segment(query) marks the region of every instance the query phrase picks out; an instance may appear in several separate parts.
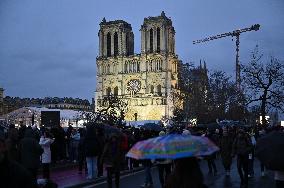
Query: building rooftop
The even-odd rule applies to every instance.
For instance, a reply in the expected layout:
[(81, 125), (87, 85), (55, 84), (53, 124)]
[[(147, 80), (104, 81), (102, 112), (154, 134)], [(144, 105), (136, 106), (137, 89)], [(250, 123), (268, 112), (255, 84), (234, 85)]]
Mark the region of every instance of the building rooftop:
[(102, 26), (114, 25), (118, 25), (120, 24), (125, 25), (123, 26), (131, 29), (132, 29), (131, 24), (130, 24), (123, 20), (118, 20), (110, 21), (106, 21), (106, 20), (104, 17), (100, 24)]
[(172, 23), (171, 19), (166, 16), (164, 10), (163, 12), (162, 10), (161, 15), (153, 17), (150, 16), (146, 18), (144, 18), (144, 24), (146, 22), (159, 21), (163, 20), (171, 24), (172, 24)]

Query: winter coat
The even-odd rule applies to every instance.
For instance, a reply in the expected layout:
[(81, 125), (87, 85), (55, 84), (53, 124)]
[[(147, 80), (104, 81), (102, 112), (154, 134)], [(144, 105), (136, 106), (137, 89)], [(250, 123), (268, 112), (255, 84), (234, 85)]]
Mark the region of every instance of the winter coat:
[(18, 163), (19, 159), (18, 140), (18, 130), (14, 128), (13, 128), (11, 129), (10, 129), (8, 133), (8, 137), (5, 142), (6, 144), (8, 154), (8, 158), (11, 160), (17, 161)]
[(51, 153), (50, 146), (54, 141), (53, 139), (41, 137), (39, 143), (43, 149), (44, 151), (41, 156), (42, 162), (43, 163), (51, 163)]
[(120, 170), (121, 166), (121, 164), (123, 161), (123, 154), (120, 146), (120, 142), (118, 141), (114, 143), (113, 144), (110, 140), (105, 146), (103, 151), (102, 158), (102, 162), (107, 166), (112, 167), (116, 170)]
[(6, 156), (3, 161), (0, 162), (0, 187), (3, 188), (31, 188), (37, 186), (35, 185), (34, 185), (32, 177), (29, 171), (17, 162), (9, 160)]
[(238, 155), (248, 155), (251, 151), (253, 147), (252, 144), (250, 137), (245, 133), (241, 134), (238, 134), (235, 139), (233, 145), (232, 150), (232, 154), (235, 155), (235, 154)]
[(40, 155), (42, 154), (43, 150), (37, 141), (34, 137), (33, 131), (30, 129), (26, 129), (24, 138), (20, 141), (19, 149), (20, 151), (20, 162), (23, 166), (27, 168), (34, 169), (38, 168), (40, 164)]
[(232, 162), (232, 152), (233, 138), (229, 135), (227, 136), (223, 136), (220, 141), (220, 146), (222, 161), (225, 167), (226, 166), (230, 166)]
[(96, 133), (95, 128), (92, 126), (88, 126), (86, 132), (86, 136), (85, 136), (83, 144), (86, 157), (93, 157), (98, 156), (99, 151), (102, 146), (100, 146)]

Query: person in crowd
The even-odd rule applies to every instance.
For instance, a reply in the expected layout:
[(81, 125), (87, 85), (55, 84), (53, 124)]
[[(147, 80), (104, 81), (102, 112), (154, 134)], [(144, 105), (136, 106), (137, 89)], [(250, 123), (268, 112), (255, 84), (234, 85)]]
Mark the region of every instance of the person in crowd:
[(233, 143), (232, 152), (232, 156), (238, 155), (237, 156), (237, 167), (238, 171), (241, 181), (241, 187), (247, 188), (248, 186), (248, 156), (251, 151), (253, 146), (252, 145), (251, 140), (249, 136), (244, 130), (240, 129), (239, 129), (238, 133)]
[(19, 140), (23, 139), (24, 137), (25, 132), (26, 128), (26, 125), (23, 124), (23, 122), (20, 122), (20, 127), (18, 132)]
[(43, 178), (49, 180), (50, 178), (50, 169), (49, 165), (51, 162), (51, 153), (50, 146), (54, 141), (55, 140), (51, 138), (50, 134), (47, 129), (41, 137), (39, 143), (43, 149), (44, 150), (41, 156), (42, 164), (43, 174)]
[[(259, 132), (259, 137), (255, 138), (258, 139), (266, 135), (266, 133), (265, 129), (261, 129)], [(264, 177), (265, 175), (265, 167), (263, 163), (260, 163), (261, 169), (261, 176)]]
[(232, 150), (233, 140), (232, 135), (230, 135), (227, 127), (224, 127), (223, 130), (223, 136), (221, 138), (220, 143), (221, 157), (224, 168), (226, 172), (226, 176), (230, 176), (230, 170), (232, 162), (232, 158), (231, 153), (232, 155)]
[(92, 179), (97, 177), (97, 156), (101, 146), (99, 144), (96, 133), (95, 127), (91, 125), (87, 126), (86, 134), (83, 145), (85, 150), (86, 158), (88, 173), (87, 179)]
[(82, 174), (83, 165), (85, 168), (85, 172), (87, 173), (86, 155), (85, 153), (84, 144), (83, 146), (86, 132), (85, 129), (81, 128), (79, 129), (80, 137), (80, 138), (78, 146), (78, 158), (79, 172), (77, 173)]
[(70, 160), (75, 163), (77, 162), (78, 158), (78, 146), (80, 139), (80, 133), (75, 129), (73, 129), (71, 135), (70, 141), (69, 156), (69, 160)]
[[(128, 136), (128, 140), (129, 148), (133, 148), (132, 147), (135, 143), (134, 131), (132, 132), (131, 133), (131, 129), (128, 133), (129, 133)], [(129, 170), (133, 170), (133, 169), (135, 165), (134, 165), (136, 160), (132, 158), (128, 158), (129, 162)]]
[(33, 181), (31, 173), (25, 168), (14, 160), (9, 159), (8, 156), (8, 150), (6, 145), (5, 140), (4, 134), (2, 130), (0, 130), (0, 186), (4, 188), (35, 188), (36, 186), (35, 181)]
[(71, 149), (72, 145), (71, 147), (72, 134), (74, 130), (72, 126), (72, 125), (69, 124), (69, 125), (66, 131), (65, 136), (66, 152), (66, 158), (67, 158), (71, 161), (72, 161), (71, 157), (72, 153), (71, 154), (72, 147)]
[(284, 186), (284, 171), (274, 171), (274, 175), (275, 185), (276, 188), (283, 188)]
[(40, 157), (43, 152), (43, 150), (37, 141), (34, 137), (33, 131), (31, 128), (27, 128), (25, 131), (25, 135), (23, 139), (21, 140), (19, 144), (20, 162), (25, 168), (29, 170), (32, 175), (34, 183), (35, 181), (36, 183), (37, 173), (38, 169), (40, 165)]
[(98, 128), (97, 131), (97, 135), (98, 141), (100, 146), (103, 146), (99, 148), (98, 155), (97, 166), (98, 172), (97, 176), (99, 177), (103, 176), (103, 164), (100, 162), (102, 157), (103, 149), (104, 149), (103, 147), (105, 144), (105, 137), (104, 132), (102, 128)]
[(129, 145), (128, 138), (127, 134), (123, 133), (121, 137), (121, 145), (120, 145), (122, 153), (123, 153), (123, 169), (127, 170), (128, 168), (128, 161), (126, 157), (125, 156), (127, 153), (129, 149)]
[(252, 147), (251, 152), (249, 154), (248, 175), (249, 178), (254, 176), (254, 153), (256, 142), (256, 141), (253, 130), (249, 133), (250, 140), (251, 138)]
[[(162, 188), (164, 188), (165, 184), (165, 183), (171, 172), (171, 170), (172, 160), (168, 159), (158, 159), (160, 160), (156, 160), (157, 165), (159, 174), (159, 180)], [(165, 134), (164, 130), (163, 132), (162, 130), (159, 134), (159, 136), (164, 136)]]
[(40, 138), (41, 138), (40, 130), (38, 129), (36, 125), (32, 125), (33, 135), (34, 133), (34, 137), (39, 143)]
[(10, 160), (13, 160), (19, 162), (19, 152), (18, 147), (19, 143), (18, 136), (18, 131), (13, 124), (9, 129), (8, 132), (8, 137), (5, 142), (7, 149), (7, 155)]
[(145, 159), (147, 160), (142, 160), (143, 168), (144, 166), (145, 177), (144, 184), (139, 187), (145, 188), (148, 188), (153, 186), (153, 180), (151, 172), (152, 163), (151, 160)]
[(175, 167), (173, 171), (169, 177), (166, 182), (165, 188), (204, 188), (208, 187), (203, 183), (203, 175), (199, 166), (198, 160), (194, 157), (189, 157), (187, 158), (183, 158), (175, 160)]
[[(205, 158), (207, 161), (209, 170), (208, 174), (212, 174), (213, 171), (211, 170), (214, 170), (214, 175), (217, 175), (217, 170), (215, 162), (216, 154), (217, 153), (214, 153), (210, 155), (205, 157)], [(216, 135), (215, 137), (209, 130), (207, 130), (205, 136), (208, 138), (218, 146), (219, 140), (216, 139)]]
[(108, 188), (112, 188), (112, 176), (114, 173), (115, 177), (115, 184), (116, 188), (119, 188), (120, 172), (121, 169), (123, 164), (123, 153), (121, 149), (121, 141), (120, 141), (118, 136), (114, 134), (112, 135), (111, 135), (109, 139), (105, 145), (101, 158), (101, 163), (103, 163), (106, 167), (107, 172), (107, 176)]

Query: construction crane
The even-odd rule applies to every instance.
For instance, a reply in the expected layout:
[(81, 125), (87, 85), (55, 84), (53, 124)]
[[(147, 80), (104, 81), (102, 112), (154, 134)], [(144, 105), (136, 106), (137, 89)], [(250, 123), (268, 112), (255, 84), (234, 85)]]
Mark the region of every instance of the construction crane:
[(241, 83), (240, 76), (240, 71), (239, 54), (239, 48), (240, 42), (239, 40), (240, 34), (245, 32), (252, 31), (258, 31), (260, 27), (260, 25), (259, 24), (255, 24), (248, 28), (241, 29), (235, 30), (234, 31), (221, 34), (214, 36), (209, 37), (199, 40), (193, 41), (193, 44), (196, 44), (205, 42), (213, 40), (230, 36), (232, 37), (236, 37), (236, 83), (238, 88), (240, 88), (240, 81)]

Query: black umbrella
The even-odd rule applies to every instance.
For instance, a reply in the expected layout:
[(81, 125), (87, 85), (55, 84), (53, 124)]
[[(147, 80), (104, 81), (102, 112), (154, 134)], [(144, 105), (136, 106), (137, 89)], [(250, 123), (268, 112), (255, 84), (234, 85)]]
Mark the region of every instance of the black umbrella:
[(256, 148), (256, 155), (261, 162), (269, 169), (273, 170), (277, 170), (284, 171), (284, 133), (282, 132), (272, 132), (267, 135), (261, 138), (257, 141)]

